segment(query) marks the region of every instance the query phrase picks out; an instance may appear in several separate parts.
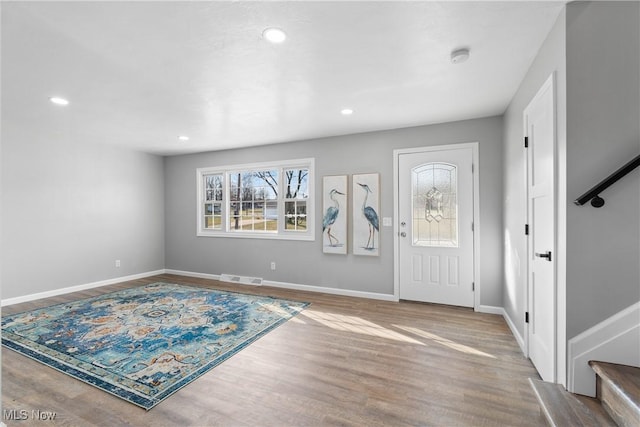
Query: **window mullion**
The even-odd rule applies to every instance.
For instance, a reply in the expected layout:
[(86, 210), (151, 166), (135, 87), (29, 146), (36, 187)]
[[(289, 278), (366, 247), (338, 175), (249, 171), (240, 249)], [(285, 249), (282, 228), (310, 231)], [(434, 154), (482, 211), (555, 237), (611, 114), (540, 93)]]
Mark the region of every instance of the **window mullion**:
[(205, 226), (206, 220), (204, 217), (205, 213), (206, 193), (206, 187), (204, 175), (201, 173), (198, 177), (198, 229), (202, 231)]
[(230, 174), (227, 170), (224, 173), (224, 182), (223, 207), (224, 205), (223, 213), (223, 217), (222, 221), (224, 221), (224, 227), (222, 228), (225, 233), (228, 233), (230, 230), (229, 222), (230, 224), (230, 216), (229, 212), (230, 208)]
[(285, 222), (284, 197), (284, 174), (285, 168), (281, 166), (278, 170), (279, 175), (278, 180), (278, 193), (277, 197), (278, 215), (278, 219), (277, 224), (278, 234), (283, 234), (285, 226), (284, 227)]

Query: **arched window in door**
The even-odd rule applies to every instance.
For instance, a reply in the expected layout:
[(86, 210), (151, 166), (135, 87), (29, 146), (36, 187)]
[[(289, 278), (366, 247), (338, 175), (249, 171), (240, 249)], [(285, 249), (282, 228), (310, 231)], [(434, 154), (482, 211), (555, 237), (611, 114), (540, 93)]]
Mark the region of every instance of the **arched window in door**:
[(457, 166), (447, 163), (426, 163), (413, 168), (411, 172), (412, 186), (412, 245), (417, 246), (446, 247), (458, 247), (458, 222), (457, 199)]

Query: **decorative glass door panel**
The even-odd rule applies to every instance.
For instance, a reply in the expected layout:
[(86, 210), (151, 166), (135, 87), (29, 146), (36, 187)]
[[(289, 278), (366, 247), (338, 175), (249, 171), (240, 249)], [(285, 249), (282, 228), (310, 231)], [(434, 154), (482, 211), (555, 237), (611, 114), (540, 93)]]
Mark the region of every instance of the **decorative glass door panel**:
[(412, 246), (443, 247), (458, 247), (458, 215), (457, 192), (457, 166), (447, 163), (426, 163), (411, 169), (412, 231)]

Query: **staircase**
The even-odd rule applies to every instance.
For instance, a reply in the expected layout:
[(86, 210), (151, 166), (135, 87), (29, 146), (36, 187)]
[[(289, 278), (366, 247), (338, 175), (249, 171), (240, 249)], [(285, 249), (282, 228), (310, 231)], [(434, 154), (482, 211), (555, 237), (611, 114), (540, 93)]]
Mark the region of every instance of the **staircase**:
[(541, 414), (549, 426), (556, 427), (575, 426), (596, 427), (603, 426), (636, 427), (640, 426), (640, 367), (635, 367), (591, 360), (589, 364), (596, 374), (596, 398), (573, 394), (565, 390), (562, 385), (549, 383), (534, 379), (529, 379), (541, 407)]

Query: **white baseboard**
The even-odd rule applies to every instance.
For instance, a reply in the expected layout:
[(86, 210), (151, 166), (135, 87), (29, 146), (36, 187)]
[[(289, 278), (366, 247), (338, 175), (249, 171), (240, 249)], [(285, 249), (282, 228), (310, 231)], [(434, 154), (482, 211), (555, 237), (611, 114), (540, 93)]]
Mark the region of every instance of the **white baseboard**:
[(569, 340), (568, 345), (568, 359), (569, 363), (568, 384), (568, 391), (594, 397), (596, 390), (596, 380), (595, 373), (588, 364), (589, 360), (595, 360), (636, 366), (640, 366), (640, 301)]
[(165, 269), (164, 272), (166, 274), (171, 274), (189, 277), (201, 278), (205, 279), (216, 280), (220, 280), (221, 276), (217, 274), (201, 273), (187, 271), (171, 269)]
[(60, 295), (114, 284), (132, 280), (134, 280), (162, 274), (166, 271), (163, 269), (161, 270), (151, 271), (127, 276), (123, 276), (115, 278), (64, 288), (16, 297), (12, 298), (2, 299), (0, 303), (2, 307), (11, 305)]
[(504, 311), (502, 307), (491, 306), (483, 305), (479, 305), (477, 310), (474, 310), (477, 312), (491, 314), (503, 315)]
[(506, 322), (510, 329), (520, 348), (523, 354), (526, 355), (526, 347), (524, 338), (520, 334), (512, 320), (508, 315), (506, 311), (503, 307), (501, 313)]
[[(261, 286), (268, 286), (287, 289), (306, 291), (320, 293), (324, 293), (336, 295), (357, 297), (389, 301), (397, 301), (393, 294), (384, 294), (358, 291), (352, 290), (315, 286), (284, 282), (265, 280), (264, 279)], [(168, 269), (164, 271), (168, 274), (182, 275), (183, 276), (209, 279), (216, 280), (220, 280), (220, 275)]]
[(359, 291), (335, 288), (315, 286), (290, 283), (264, 280), (263, 283), (264, 286), (269, 286), (281, 288), (314, 292), (331, 294), (336, 295), (356, 297), (388, 301), (399, 301), (393, 294), (385, 294)]

